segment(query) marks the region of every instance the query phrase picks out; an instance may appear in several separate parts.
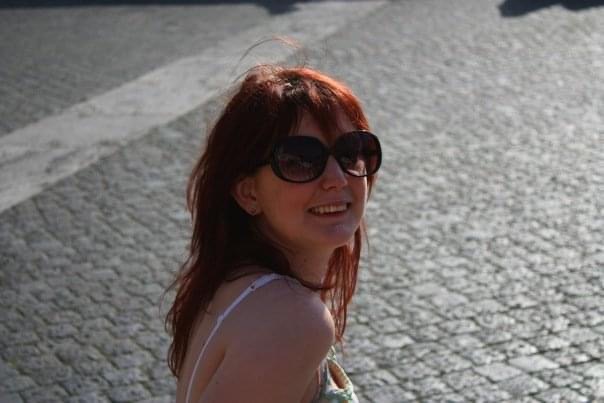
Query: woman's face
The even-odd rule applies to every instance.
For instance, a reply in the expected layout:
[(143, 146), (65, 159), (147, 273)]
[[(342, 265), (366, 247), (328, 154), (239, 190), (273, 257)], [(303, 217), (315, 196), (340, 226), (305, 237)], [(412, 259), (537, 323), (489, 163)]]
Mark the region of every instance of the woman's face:
[[(268, 165), (261, 168), (253, 177), (256, 200), (260, 211), (256, 218), (260, 230), (278, 245), (289, 251), (297, 253), (325, 251), (331, 252), (336, 248), (348, 243), (359, 226), (364, 213), (368, 190), (367, 179), (363, 177), (354, 177), (344, 173), (332, 155), (330, 156), (323, 174), (318, 178), (308, 183), (291, 183), (278, 178)], [(314, 120), (308, 114), (304, 116), (295, 135), (302, 135), (316, 137), (327, 146), (331, 145), (321, 131)], [(340, 114), (340, 126), (345, 133), (356, 129), (348, 119)], [(333, 141), (338, 136), (329, 136)]]

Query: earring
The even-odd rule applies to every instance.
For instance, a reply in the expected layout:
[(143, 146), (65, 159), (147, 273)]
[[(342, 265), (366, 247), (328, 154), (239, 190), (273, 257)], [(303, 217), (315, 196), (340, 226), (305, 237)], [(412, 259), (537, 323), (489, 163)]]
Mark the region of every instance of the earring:
[(255, 207), (250, 207), (248, 211), (249, 214), (253, 216), (256, 215), (257, 212)]

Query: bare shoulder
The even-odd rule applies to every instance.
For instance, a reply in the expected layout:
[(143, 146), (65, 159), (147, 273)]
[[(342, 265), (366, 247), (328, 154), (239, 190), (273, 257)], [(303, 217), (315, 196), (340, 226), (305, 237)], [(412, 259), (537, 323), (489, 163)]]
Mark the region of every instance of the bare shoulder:
[(267, 297), (271, 304), (277, 307), (275, 320), (272, 326), (279, 327), (286, 324), (300, 333), (308, 336), (315, 340), (323, 339), (329, 346), (334, 343), (335, 327), (331, 314), (317, 292), (310, 290), (298, 283), (290, 280), (276, 282), (274, 290), (269, 290)]
[(280, 340), (287, 342), (290, 337), (291, 348), (298, 344), (294, 342), (302, 336), (306, 341), (303, 348), (311, 348), (315, 345), (318, 350), (329, 349), (334, 340), (335, 330), (333, 319), (329, 311), (317, 293), (310, 290), (293, 280), (286, 278), (282, 278), (274, 281), (255, 291), (248, 297), (246, 302), (241, 304), (240, 310), (235, 314), (231, 325), (236, 334), (248, 334), (251, 338), (255, 335), (260, 338), (270, 336), (274, 348), (274, 343)]
[(328, 309), (317, 294), (294, 282), (286, 279), (278, 279), (256, 290), (247, 296), (225, 320), (224, 325), (225, 350), (223, 360), (204, 392), (202, 402), (229, 401), (241, 401), (271, 403), (300, 401), (315, 377), (318, 369), (334, 340), (334, 323)]

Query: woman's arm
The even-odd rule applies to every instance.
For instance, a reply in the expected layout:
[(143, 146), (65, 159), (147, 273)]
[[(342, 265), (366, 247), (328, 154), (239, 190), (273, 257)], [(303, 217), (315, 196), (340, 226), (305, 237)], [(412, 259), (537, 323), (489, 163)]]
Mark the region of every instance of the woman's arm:
[(334, 327), (333, 320), (328, 310), (316, 294), (295, 292), (290, 288), (287, 292), (265, 293), (259, 290), (257, 294), (265, 294), (253, 303), (242, 306), (242, 310), (235, 315), (229, 333), (231, 337), (223, 360), (204, 391), (200, 403), (246, 402), (279, 403), (300, 402), (320, 364), (334, 340)]

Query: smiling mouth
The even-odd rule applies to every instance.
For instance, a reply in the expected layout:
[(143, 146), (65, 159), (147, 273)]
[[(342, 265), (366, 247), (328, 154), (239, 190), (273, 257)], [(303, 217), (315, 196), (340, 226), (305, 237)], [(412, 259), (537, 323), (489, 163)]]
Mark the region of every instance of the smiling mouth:
[(309, 211), (310, 212), (317, 215), (333, 215), (344, 212), (344, 211), (348, 210), (350, 203), (335, 203), (331, 204), (323, 205), (311, 208)]

